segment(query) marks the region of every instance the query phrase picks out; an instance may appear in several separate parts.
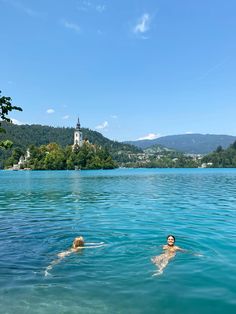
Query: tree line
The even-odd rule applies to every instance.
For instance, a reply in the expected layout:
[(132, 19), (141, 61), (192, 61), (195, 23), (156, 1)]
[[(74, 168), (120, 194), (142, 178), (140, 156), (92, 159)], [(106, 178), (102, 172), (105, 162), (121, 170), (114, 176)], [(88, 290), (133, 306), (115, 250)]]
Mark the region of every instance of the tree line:
[(202, 162), (206, 163), (209, 167), (216, 168), (235, 168), (236, 166), (236, 140), (234, 143), (230, 145), (227, 149), (223, 149), (222, 146), (218, 146), (216, 150), (213, 152), (203, 157)]
[[(21, 169), (28, 168), (34, 170), (65, 170), (84, 169), (82, 170), (91, 169), (113, 169), (117, 167), (116, 163), (113, 160), (107, 149), (105, 149), (100, 146), (85, 142), (82, 147), (78, 147), (73, 150), (71, 145), (64, 148), (56, 143), (51, 143), (46, 145), (42, 145), (38, 147), (31, 145), (29, 148), (29, 156), (25, 155), (20, 165)], [(21, 149), (17, 148), (13, 150), (12, 155), (6, 159), (4, 166), (6, 168), (10, 168), (13, 164), (17, 164), (19, 160), (23, 155), (24, 152)]]

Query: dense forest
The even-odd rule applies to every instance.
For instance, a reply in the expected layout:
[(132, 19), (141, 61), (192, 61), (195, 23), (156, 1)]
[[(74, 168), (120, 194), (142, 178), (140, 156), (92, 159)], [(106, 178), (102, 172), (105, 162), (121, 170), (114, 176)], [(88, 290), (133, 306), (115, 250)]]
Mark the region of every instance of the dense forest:
[[(11, 148), (7, 149), (0, 149), (0, 169), (9, 165), (11, 160), (16, 160), (16, 156), (23, 155), (25, 154), (27, 149), (32, 145), (38, 147), (52, 143), (58, 144), (61, 149), (65, 149), (68, 146), (73, 144), (73, 140), (74, 128), (63, 128), (38, 125), (15, 125), (10, 123), (2, 122), (2, 126), (5, 130), (5, 133), (0, 133), (0, 141), (10, 140), (13, 144)], [(106, 138), (98, 132), (86, 128), (82, 128), (83, 137), (87, 142), (91, 143), (97, 147), (101, 147), (107, 151), (111, 156), (113, 160), (119, 163), (129, 161), (135, 161), (136, 152), (141, 154), (142, 150), (134, 146), (113, 141)]]
[[(74, 128), (56, 127), (37, 125), (17, 125), (9, 123), (2, 122), (2, 126), (6, 132), (0, 134), (0, 140), (11, 140), (14, 144), (14, 146), (26, 150), (30, 144), (37, 146), (44, 145), (54, 142), (58, 144), (63, 147), (73, 144), (73, 140)], [(103, 146), (108, 148), (111, 152), (119, 150), (123, 151), (136, 152), (141, 152), (142, 150), (132, 145), (110, 140), (106, 138), (100, 133), (96, 131), (91, 130), (87, 128), (82, 128), (83, 138), (87, 140), (91, 143)]]
[(105, 149), (100, 146), (91, 144), (88, 142), (84, 142), (83, 146), (72, 149), (72, 146), (68, 146), (64, 148), (56, 143), (52, 143), (38, 147), (31, 145), (28, 150), (28, 154), (24, 156), (24, 152), (20, 149), (14, 149), (12, 155), (8, 158), (5, 161), (4, 167), (9, 168), (14, 164), (17, 164), (20, 159), (20, 169), (45, 170), (53, 170), (96, 169), (112, 169), (117, 167), (116, 163), (112, 159), (112, 158), (107, 149)]
[(227, 149), (223, 149), (222, 146), (219, 146), (214, 152), (207, 155), (203, 157), (202, 162), (206, 164), (208, 167), (217, 168), (235, 168), (236, 166), (236, 140), (234, 143), (230, 145)]

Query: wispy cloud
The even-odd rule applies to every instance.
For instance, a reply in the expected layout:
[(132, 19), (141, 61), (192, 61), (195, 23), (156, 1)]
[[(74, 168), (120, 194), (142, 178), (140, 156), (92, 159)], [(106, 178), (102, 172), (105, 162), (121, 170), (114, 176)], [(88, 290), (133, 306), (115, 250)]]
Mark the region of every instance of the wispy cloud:
[(78, 33), (82, 30), (81, 29), (79, 25), (78, 24), (69, 22), (65, 20), (62, 20), (62, 23), (65, 28), (70, 29)]
[(41, 17), (45, 16), (45, 13), (36, 11), (29, 7), (24, 5), (21, 3), (17, 1), (13, 0), (2, 0), (2, 2), (6, 2), (5, 3), (10, 5), (15, 8), (23, 12), (29, 16), (32, 17)]
[(137, 139), (138, 140), (152, 140), (157, 138), (160, 137), (160, 134), (150, 133)]
[(106, 10), (106, 6), (104, 5), (97, 5), (95, 8), (96, 11), (100, 13), (102, 13)]
[(32, 17), (36, 17), (42, 15), (40, 13), (35, 11), (36, 10), (32, 10), (31, 8), (26, 7), (22, 7), (22, 8), (26, 14)]
[(227, 63), (228, 59), (229, 58), (226, 58), (224, 59), (220, 62), (211, 67), (201, 75), (198, 79), (198, 80), (202, 80), (203, 79), (209, 75), (213, 72), (215, 72), (220, 68), (221, 68)]
[(70, 119), (68, 118), (71, 116), (68, 115), (66, 115), (61, 118), (64, 120)]
[(119, 117), (116, 115), (111, 115), (112, 120), (113, 119), (117, 119)]
[(106, 9), (106, 5), (101, 3), (100, 4), (96, 4), (96, 5), (91, 2), (86, 0), (81, 0), (83, 1), (79, 1), (77, 8), (79, 11), (83, 11), (86, 12), (90, 10), (91, 10), (95, 11), (99, 13), (103, 13)]
[(55, 112), (55, 110), (53, 109), (48, 109), (47, 108), (46, 113), (51, 114)]
[(138, 35), (141, 34), (143, 34), (150, 30), (150, 26), (151, 20), (150, 15), (148, 13), (144, 13), (139, 19), (137, 23), (133, 29), (133, 32)]
[(103, 130), (107, 128), (108, 127), (108, 123), (109, 122), (105, 121), (99, 125), (94, 128), (98, 130)]

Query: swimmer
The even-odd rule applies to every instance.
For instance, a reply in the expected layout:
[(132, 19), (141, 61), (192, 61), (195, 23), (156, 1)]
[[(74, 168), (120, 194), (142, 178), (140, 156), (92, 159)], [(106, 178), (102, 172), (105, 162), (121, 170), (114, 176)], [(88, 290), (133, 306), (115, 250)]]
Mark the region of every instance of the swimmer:
[(73, 242), (72, 245), (72, 246), (69, 250), (62, 252), (57, 255), (59, 258), (63, 258), (68, 255), (72, 253), (76, 252), (83, 248), (84, 248), (84, 239), (81, 235), (80, 237), (76, 237)]
[(84, 238), (82, 236), (78, 236), (80, 237), (77, 237), (73, 240), (72, 247), (66, 251), (60, 252), (62, 253), (57, 254), (58, 258), (58, 259), (51, 262), (49, 266), (48, 265), (45, 271), (45, 276), (49, 275), (49, 273), (48, 271), (52, 269), (53, 266), (57, 264), (65, 257), (71, 254), (79, 251), (84, 248), (96, 248), (101, 247), (105, 245), (104, 242), (94, 243), (87, 243), (85, 247), (84, 243), (85, 244)]
[(172, 235), (168, 235), (167, 238), (167, 245), (164, 245), (163, 247), (164, 253), (163, 253), (158, 256), (153, 257), (151, 260), (158, 268), (158, 272), (153, 275), (161, 275), (163, 272), (166, 266), (168, 265), (169, 261), (175, 257), (177, 251), (183, 252), (187, 252), (187, 250), (181, 248), (175, 245), (175, 237)]

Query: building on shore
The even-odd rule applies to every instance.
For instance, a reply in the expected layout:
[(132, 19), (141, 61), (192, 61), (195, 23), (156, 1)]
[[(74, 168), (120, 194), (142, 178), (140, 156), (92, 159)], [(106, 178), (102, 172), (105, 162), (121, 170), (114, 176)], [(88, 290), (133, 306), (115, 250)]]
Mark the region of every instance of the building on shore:
[(27, 150), (26, 153), (27, 154), (23, 156), (23, 154), (19, 159), (19, 160), (17, 164), (12, 164), (14, 165), (10, 168), (8, 169), (13, 170), (20, 170), (22, 169), (29, 170), (29, 168), (25, 168), (26, 165), (28, 160), (29, 160), (30, 156), (30, 152), (28, 148)]

